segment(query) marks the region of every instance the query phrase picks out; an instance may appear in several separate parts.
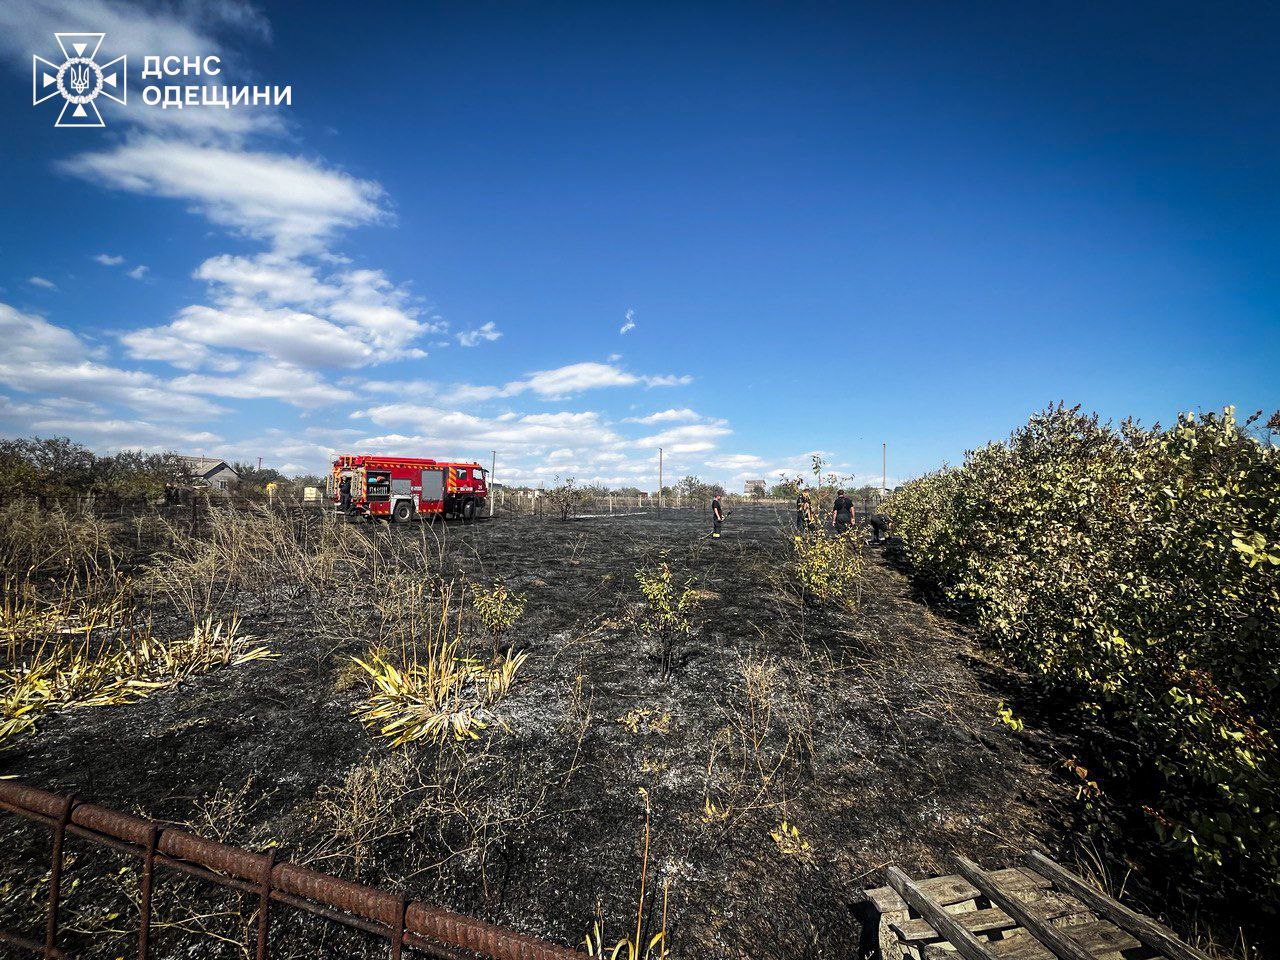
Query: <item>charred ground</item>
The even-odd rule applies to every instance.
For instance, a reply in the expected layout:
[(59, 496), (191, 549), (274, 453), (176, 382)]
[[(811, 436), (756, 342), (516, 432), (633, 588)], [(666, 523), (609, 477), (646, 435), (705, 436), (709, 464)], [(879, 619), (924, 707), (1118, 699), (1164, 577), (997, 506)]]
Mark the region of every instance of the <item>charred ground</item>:
[[(633, 927), (647, 813), (651, 912), (659, 909), (666, 880), (671, 952), (684, 957), (855, 957), (864, 943), (857, 894), (891, 861), (915, 873), (944, 869), (953, 850), (993, 864), (1036, 844), (1062, 853), (1076, 795), (1046, 744), (997, 724), (998, 676), (964, 632), (913, 598), (905, 578), (872, 554), (856, 612), (812, 609), (787, 589), (783, 567), (792, 532), (786, 514), (760, 508), (737, 510), (718, 541), (699, 511), (576, 519), (503, 518), (470, 526), (438, 523), (393, 528), (392, 536), (416, 541), (444, 581), (503, 584), (526, 598), (526, 610), (505, 642), (530, 654), (492, 724), (476, 742), (394, 748), (351, 716), (363, 689), (356, 642), (335, 644), (325, 625), (335, 602), (361, 602), (360, 574), (354, 570), (324, 602), (293, 592), (237, 600), (243, 630), (263, 640), (279, 658), (213, 671), (123, 707), (73, 709), (49, 717), (2, 756), (1, 774), (190, 827), (201, 833), (285, 857), (573, 945), (603, 916), (607, 941)], [(112, 855), (74, 845), (67, 944), (91, 956), (117, 956), (131, 942), (136, 881)], [(160, 956), (240, 957), (254, 905), (186, 881), (165, 881), (159, 904)], [(635, 571), (661, 560), (699, 592), (695, 634), (677, 647), (669, 676), (629, 624), (638, 598)], [(49, 846), (45, 831), (3, 819), (3, 926), (37, 929)], [(273, 934), (273, 957), (382, 955), (295, 916)]]

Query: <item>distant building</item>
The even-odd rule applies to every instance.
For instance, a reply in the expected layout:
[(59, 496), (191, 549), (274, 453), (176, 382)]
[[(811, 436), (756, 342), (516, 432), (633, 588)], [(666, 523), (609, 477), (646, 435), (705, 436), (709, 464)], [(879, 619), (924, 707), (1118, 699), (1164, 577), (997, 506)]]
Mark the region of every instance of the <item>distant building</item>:
[(214, 491), (228, 492), (231, 483), (238, 480), (239, 476), (225, 460), (217, 458), (183, 456), (179, 457), (195, 481), (204, 485)]
[(744, 495), (749, 496), (765, 496), (767, 492), (766, 480), (749, 480), (744, 483)]

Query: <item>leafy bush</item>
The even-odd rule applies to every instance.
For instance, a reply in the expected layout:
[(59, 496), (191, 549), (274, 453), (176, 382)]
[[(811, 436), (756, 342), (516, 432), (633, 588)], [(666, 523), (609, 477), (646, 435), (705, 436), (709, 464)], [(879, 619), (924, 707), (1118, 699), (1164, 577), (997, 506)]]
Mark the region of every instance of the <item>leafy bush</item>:
[(852, 610), (860, 603), (861, 577), (866, 564), (858, 530), (852, 527), (839, 534), (827, 534), (819, 528), (794, 537), (789, 567), (793, 579), (805, 601), (819, 606), (836, 606)]
[(679, 644), (693, 635), (697, 631), (694, 615), (702, 600), (702, 594), (694, 588), (691, 578), (678, 584), (664, 559), (656, 567), (638, 569), (635, 574), (641, 593), (643, 602), (631, 618), (632, 626), (645, 642), (654, 646), (661, 657), (664, 676), (669, 675), (674, 663)]
[(1047, 689), (1065, 694), (1101, 719), (1114, 738), (1103, 746), (1110, 774), (1124, 784), (1161, 841), (1190, 858), (1205, 879), (1280, 898), (1280, 766), (1275, 736), (1280, 679), (1280, 450), (1239, 423), (1229, 407), (1222, 415), (1182, 416), (1171, 429), (1143, 429), (1128, 421), (1115, 429), (1076, 409), (1057, 405), (1034, 417), (1006, 442), (968, 453), (964, 465), (908, 482), (886, 504), (914, 572), (969, 612), (984, 635), (994, 640)]
[(490, 640), (494, 659), (498, 659), (500, 639), (522, 617), (526, 603), (525, 597), (509, 590), (502, 583), (495, 583), (489, 588), (477, 587), (472, 590), (472, 606)]

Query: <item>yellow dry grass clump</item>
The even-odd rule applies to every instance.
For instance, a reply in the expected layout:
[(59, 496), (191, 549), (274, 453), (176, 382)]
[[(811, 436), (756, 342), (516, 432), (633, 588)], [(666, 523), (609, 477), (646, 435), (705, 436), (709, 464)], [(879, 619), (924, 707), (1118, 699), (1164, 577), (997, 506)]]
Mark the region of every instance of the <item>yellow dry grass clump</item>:
[(371, 650), (364, 658), (351, 658), (365, 673), (370, 693), (355, 709), (356, 717), (396, 745), (418, 741), (438, 742), (476, 740), (497, 718), (490, 707), (505, 696), (528, 654), (509, 650), (488, 661), (464, 655), (460, 648), (464, 605), (454, 601), (452, 585), (442, 584), (431, 608), (434, 614), (417, 619), (418, 630), (399, 635), (401, 647), (397, 658), (384, 649)]
[[(66, 708), (117, 705), (144, 697), (156, 690), (174, 685), (194, 674), (276, 656), (264, 647), (255, 645), (252, 637), (240, 635), (238, 620), (216, 621), (210, 618), (196, 625), (190, 634), (167, 640), (154, 637), (147, 631), (111, 631), (113, 609), (95, 610), (81, 623), (72, 624), (66, 619), (46, 614), (35, 622), (53, 627), (30, 653), (0, 671), (0, 746), (34, 727), (39, 718), (48, 712)], [(113, 634), (99, 640), (98, 632)]]

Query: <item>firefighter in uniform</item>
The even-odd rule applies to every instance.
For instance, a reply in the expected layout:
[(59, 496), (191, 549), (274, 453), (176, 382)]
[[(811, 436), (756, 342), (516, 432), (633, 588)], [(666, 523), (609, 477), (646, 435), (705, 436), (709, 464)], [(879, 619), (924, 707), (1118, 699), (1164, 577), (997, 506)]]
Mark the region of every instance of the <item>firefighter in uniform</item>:
[(798, 494), (796, 504), (796, 524), (798, 529), (803, 531), (810, 522), (811, 503), (810, 498), (809, 491), (802, 488)]
[(882, 513), (876, 512), (869, 517), (869, 523), (872, 529), (873, 535), (873, 543), (880, 544), (886, 542), (888, 532), (891, 526), (891, 521), (889, 517)]
[(832, 517), (832, 523), (837, 533), (842, 533), (849, 529), (853, 521), (853, 501), (846, 496), (844, 490), (839, 490), (833, 506)]
[(348, 512), (350, 508), (351, 498), (351, 479), (349, 475), (344, 475), (339, 482), (339, 504), (341, 512)]
[(718, 494), (713, 496), (711, 507), (713, 518), (713, 537), (717, 538), (721, 537), (721, 530), (724, 516), (720, 499)]

